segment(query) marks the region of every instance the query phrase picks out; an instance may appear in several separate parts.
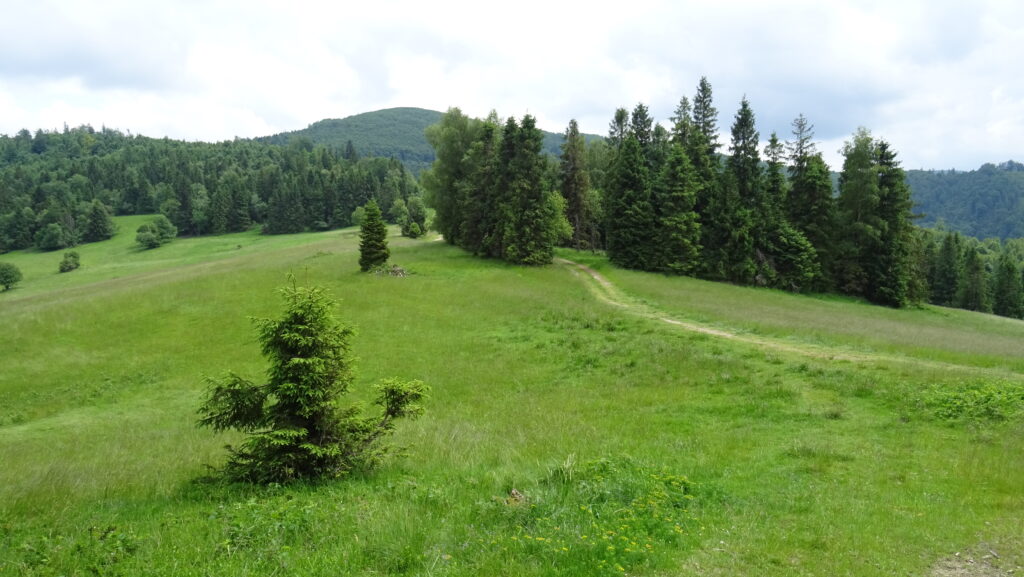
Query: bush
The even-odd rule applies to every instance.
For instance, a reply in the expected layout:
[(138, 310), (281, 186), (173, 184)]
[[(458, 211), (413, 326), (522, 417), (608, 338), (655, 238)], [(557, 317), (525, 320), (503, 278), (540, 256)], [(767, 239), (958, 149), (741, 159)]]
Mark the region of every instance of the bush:
[(339, 407), (339, 397), (349, 391), (353, 378), (349, 341), (354, 330), (337, 322), (329, 311), (336, 305), (321, 288), (296, 287), (292, 278), (292, 285), (281, 290), (288, 306), (280, 320), (256, 319), (258, 338), (269, 363), (267, 384), (257, 385), (231, 372), (222, 379), (207, 379), (209, 386), (206, 399), (199, 410), (199, 425), (221, 430), (234, 429), (250, 434), (238, 449), (229, 448), (230, 456), (224, 472), (229, 479), (248, 482), (269, 483), (343, 476), (353, 470), (374, 467), (389, 451), (381, 441), (394, 430), (394, 420), (403, 417), (415, 417), (423, 412), (418, 403), (425, 397), (426, 387), (419, 381), (403, 382), (390, 378), (377, 385), (379, 415), (363, 417), (359, 406)]
[(57, 223), (50, 223), (38, 231), (35, 238), (36, 245), (40, 250), (47, 251), (51, 251), (61, 249), (69, 246), (67, 235), (63, 227)]
[(22, 274), (19, 268), (12, 263), (0, 262), (0, 283), (4, 288), (5, 291), (10, 289), (23, 279)]
[(173, 240), (177, 234), (177, 230), (167, 217), (163, 215), (159, 215), (151, 221), (142, 225), (137, 229), (136, 242), (146, 249), (151, 249), (156, 248)]
[(63, 259), (59, 266), (59, 272), (62, 273), (72, 271), (80, 267), (80, 259), (79, 254), (75, 251), (64, 252)]

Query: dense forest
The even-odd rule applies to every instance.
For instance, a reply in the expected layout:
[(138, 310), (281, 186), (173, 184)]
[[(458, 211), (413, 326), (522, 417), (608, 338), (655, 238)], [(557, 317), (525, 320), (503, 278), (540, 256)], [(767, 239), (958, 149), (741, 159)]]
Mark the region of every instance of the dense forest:
[(37, 247), (43, 250), (53, 250), (110, 237), (109, 215), (163, 213), (182, 235), (218, 234), (249, 229), (256, 222), (268, 233), (288, 233), (336, 228), (353, 224), (353, 214), (371, 198), (376, 198), (392, 222), (414, 217), (425, 228), (426, 214), (415, 179), (397, 159), (357, 158), (299, 139), (284, 147), (246, 141), (195, 143), (128, 135), (115, 130), (81, 127), (52, 132), (23, 130), (14, 136), (0, 136), (0, 251)]
[(733, 119), (727, 151), (718, 141), (718, 114), (707, 78), (702, 78), (693, 99), (682, 97), (668, 129), (654, 121), (644, 103), (614, 111), (607, 139), (586, 143), (571, 120), (557, 162), (542, 157), (532, 116), (502, 124), (495, 114), (484, 120), (469, 118), (455, 107), (426, 132), (438, 158), (422, 178), (429, 204), (436, 209), (435, 226), (447, 241), (476, 253), (524, 264), (550, 263), (556, 242), (584, 249), (604, 249), (612, 262), (622, 267), (795, 291), (837, 292), (896, 307), (924, 301), (1021, 317), (1021, 242), (983, 242), (953, 234), (914, 227), (907, 177), (890, 145), (861, 127), (845, 144), (836, 192), (829, 168), (816, 148), (812, 124), (800, 114), (793, 122), (791, 139), (784, 142), (773, 132), (763, 150), (752, 107), (744, 97)]

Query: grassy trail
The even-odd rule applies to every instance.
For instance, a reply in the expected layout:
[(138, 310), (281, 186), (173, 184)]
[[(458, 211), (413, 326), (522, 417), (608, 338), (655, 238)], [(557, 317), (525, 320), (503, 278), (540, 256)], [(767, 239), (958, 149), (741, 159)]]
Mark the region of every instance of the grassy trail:
[(599, 272), (584, 264), (563, 258), (557, 258), (555, 263), (569, 267), (574, 276), (583, 280), (593, 295), (601, 301), (641, 317), (661, 321), (688, 331), (752, 345), (759, 348), (823, 360), (846, 361), (857, 363), (911, 363), (917, 366), (940, 370), (952, 370), (981, 375), (997, 376), (1003, 378), (1019, 379), (1023, 376), (1018, 372), (999, 367), (980, 367), (908, 356), (862, 351), (847, 351), (828, 346), (821, 346), (805, 343), (793, 343), (767, 337), (740, 333), (691, 321), (675, 318), (670, 314), (630, 296)]

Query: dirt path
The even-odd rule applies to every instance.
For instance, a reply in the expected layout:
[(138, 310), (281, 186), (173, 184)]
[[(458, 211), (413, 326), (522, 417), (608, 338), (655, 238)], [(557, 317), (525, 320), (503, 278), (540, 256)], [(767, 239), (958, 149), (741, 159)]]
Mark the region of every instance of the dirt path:
[(846, 361), (857, 363), (908, 363), (943, 370), (953, 370), (1000, 375), (1005, 378), (1020, 378), (1019, 374), (1000, 369), (970, 366), (892, 354), (853, 352), (809, 344), (788, 342), (773, 338), (744, 334), (691, 321), (678, 319), (645, 303), (636, 300), (623, 292), (608, 279), (588, 266), (565, 259), (557, 258), (555, 262), (568, 268), (576, 277), (581, 279), (593, 295), (601, 301), (641, 317), (663, 322), (688, 331), (752, 345), (765, 350), (771, 350), (824, 360)]

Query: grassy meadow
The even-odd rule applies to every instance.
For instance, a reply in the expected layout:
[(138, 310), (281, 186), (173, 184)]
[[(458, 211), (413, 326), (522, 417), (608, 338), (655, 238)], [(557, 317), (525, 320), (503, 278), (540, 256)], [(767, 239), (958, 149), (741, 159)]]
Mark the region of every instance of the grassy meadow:
[[(392, 261), (413, 273), (401, 279), (359, 273), (356, 230), (269, 237), (254, 232), (177, 241), (149, 252), (132, 246), (139, 217), (118, 218), (121, 233), (109, 241), (78, 247), (83, 268), (58, 275), (59, 253), (19, 252), (0, 256), (23, 269), (25, 280), (0, 298), (0, 575), (997, 575), (1024, 567), (1024, 322), (932, 307), (894, 311), (836, 297), (808, 297), (614, 269), (600, 256), (564, 250), (562, 257), (591, 266), (614, 285), (623, 302), (598, 298), (592, 279), (566, 263), (526, 269), (473, 257), (444, 243), (391, 237)], [(276, 292), (291, 271), (301, 283), (324, 285), (339, 300), (338, 317), (358, 328), (353, 350), (359, 358), (355, 399), (369, 398), (369, 384), (386, 377), (423, 380), (433, 388), (424, 418), (400, 425), (395, 440), (407, 453), (373, 472), (313, 485), (257, 487), (221, 484), (209, 475), (235, 437), (194, 428), (205, 376), (230, 370), (258, 379), (264, 366), (249, 317), (275, 316), (283, 304)], [(751, 338), (725, 338), (667, 322), (664, 317)]]

